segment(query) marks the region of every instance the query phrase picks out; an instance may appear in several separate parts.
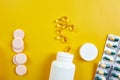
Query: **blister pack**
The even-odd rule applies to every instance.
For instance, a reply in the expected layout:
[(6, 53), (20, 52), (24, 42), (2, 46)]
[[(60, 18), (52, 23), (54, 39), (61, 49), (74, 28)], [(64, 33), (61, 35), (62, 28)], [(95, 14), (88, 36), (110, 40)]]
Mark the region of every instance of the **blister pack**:
[[(120, 37), (112, 34), (109, 34), (107, 38), (106, 43), (105, 45), (103, 54), (102, 59), (99, 63), (96, 71), (95, 79), (93, 80), (116, 80), (113, 78), (118, 78), (118, 75), (120, 78), (119, 74), (116, 74), (116, 69), (117, 70), (119, 70), (117, 72), (120, 71), (120, 67), (119, 69), (120, 65), (120, 58), (119, 49), (120, 41)], [(120, 79), (115, 79), (118, 80)], [(115, 71), (115, 75), (114, 73)]]
[(111, 71), (110, 77), (109, 80), (120, 80), (120, 47), (119, 49), (116, 56), (114, 63), (113, 68)]

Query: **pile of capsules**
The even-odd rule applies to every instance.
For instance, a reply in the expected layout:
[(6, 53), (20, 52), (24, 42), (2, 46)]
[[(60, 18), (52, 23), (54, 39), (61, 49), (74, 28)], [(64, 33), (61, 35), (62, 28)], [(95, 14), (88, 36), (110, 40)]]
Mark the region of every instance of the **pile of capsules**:
[[(71, 32), (75, 31), (76, 28), (74, 24), (71, 24), (69, 18), (66, 16), (64, 16), (56, 20), (55, 21), (56, 27), (56, 31), (55, 31), (57, 35), (56, 38), (56, 40), (59, 40), (63, 43), (67, 43), (68, 41), (68, 37), (63, 33), (66, 31), (71, 31)], [(71, 47), (70, 46), (66, 46), (68, 47), (65, 47), (64, 51), (68, 52), (71, 51)]]
[(16, 66), (15, 71), (17, 75), (22, 76), (26, 74), (27, 70), (26, 66), (23, 64), (25, 64), (27, 60), (27, 56), (23, 53), (24, 47), (24, 41), (23, 40), (25, 35), (24, 34), (23, 30), (19, 29), (18, 29), (16, 30), (15, 30), (13, 34), (14, 38), (14, 40), (12, 42), (12, 47), (13, 51), (17, 54), (14, 56), (13, 57), (13, 62)]
[(120, 80), (120, 37), (112, 34), (109, 34), (107, 39), (106, 42), (102, 58), (101, 62), (99, 62), (98, 66), (96, 71), (95, 80)]

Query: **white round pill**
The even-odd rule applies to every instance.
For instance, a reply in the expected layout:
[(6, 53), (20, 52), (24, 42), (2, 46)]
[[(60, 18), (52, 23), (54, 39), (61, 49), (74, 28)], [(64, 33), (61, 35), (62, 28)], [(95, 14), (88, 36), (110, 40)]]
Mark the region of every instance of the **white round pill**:
[(22, 76), (26, 74), (27, 73), (27, 69), (25, 65), (18, 65), (15, 70), (17, 75)]
[(23, 48), (24, 44), (24, 41), (23, 40), (19, 38), (15, 38), (12, 43), (12, 45), (14, 49), (18, 50), (22, 48)]
[(15, 56), (14, 55), (12, 60), (15, 65), (18, 65), (15, 60)]
[(85, 44), (81, 47), (79, 53), (80, 51), (80, 55), (84, 60), (88, 61), (91, 61), (95, 59), (96, 58), (98, 54), (98, 50), (97, 50), (96, 46), (90, 43), (87, 43)]
[(13, 47), (13, 51), (16, 53), (19, 53), (23, 51), (24, 49), (24, 47), (20, 48), (22, 49), (14, 49)]
[(14, 32), (13, 36), (15, 37), (13, 38), (19, 38), (23, 39), (25, 35), (23, 30), (19, 29), (16, 29)]
[(16, 55), (14, 59), (17, 64), (18, 65), (25, 64), (27, 60), (27, 56), (24, 54), (22, 53), (20, 53)]

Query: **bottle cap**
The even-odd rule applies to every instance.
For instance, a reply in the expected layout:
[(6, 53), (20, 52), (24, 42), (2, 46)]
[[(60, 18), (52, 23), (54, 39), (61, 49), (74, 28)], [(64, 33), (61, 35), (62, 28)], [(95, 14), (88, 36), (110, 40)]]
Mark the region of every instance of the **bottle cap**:
[(96, 46), (90, 43), (87, 43), (85, 44), (81, 47), (79, 52), (81, 57), (85, 60), (87, 61), (91, 61), (95, 59), (96, 58), (98, 54), (98, 50), (97, 50)]

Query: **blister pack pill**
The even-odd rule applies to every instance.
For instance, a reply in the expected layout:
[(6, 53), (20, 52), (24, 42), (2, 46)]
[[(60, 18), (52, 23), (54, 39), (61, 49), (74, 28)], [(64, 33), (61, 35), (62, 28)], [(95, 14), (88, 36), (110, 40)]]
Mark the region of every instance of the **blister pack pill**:
[[(103, 53), (102, 59), (99, 63), (96, 71), (95, 79), (93, 80), (119, 80), (120, 79), (119, 76), (120, 78), (120, 73), (118, 72), (120, 69), (120, 55), (119, 51), (120, 47), (119, 49), (120, 43), (120, 37), (112, 34), (109, 34), (106, 41)], [(118, 70), (117, 72), (115, 71)]]
[(109, 74), (110, 68), (111, 70), (111, 65), (109, 63), (103, 62), (99, 62), (98, 67), (96, 71), (95, 80), (106, 80)]
[(120, 66), (116, 65), (115, 64), (110, 73), (109, 80), (120, 80)]
[(117, 54), (115, 59), (113, 67), (111, 71), (110, 78), (108, 79), (113, 80), (120, 80), (120, 48), (118, 48)]

